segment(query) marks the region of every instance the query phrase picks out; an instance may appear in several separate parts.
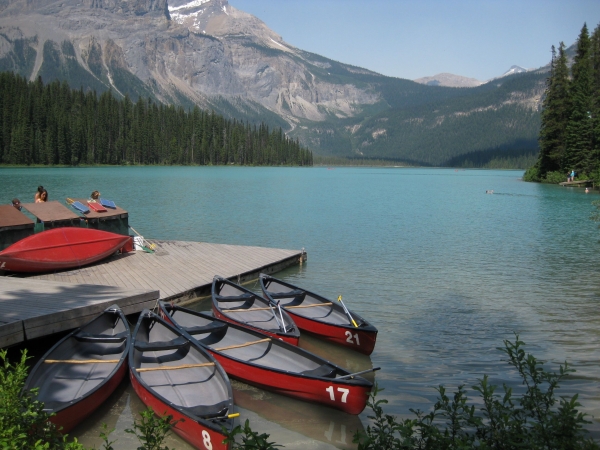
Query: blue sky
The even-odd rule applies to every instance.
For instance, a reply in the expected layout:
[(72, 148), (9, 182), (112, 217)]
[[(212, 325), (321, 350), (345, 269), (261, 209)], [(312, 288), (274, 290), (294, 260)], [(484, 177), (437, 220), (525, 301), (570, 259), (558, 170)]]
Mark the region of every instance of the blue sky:
[(229, 0), (230, 5), (260, 18), (287, 42), (299, 48), (342, 62), (370, 69), (386, 75), (410, 79), (446, 72), (477, 79), (483, 81), (501, 75), (513, 65), (536, 69), (550, 62), (551, 46), (563, 41), (568, 46), (575, 42), (585, 21), (591, 33), (600, 22), (600, 0), (325, 0)]

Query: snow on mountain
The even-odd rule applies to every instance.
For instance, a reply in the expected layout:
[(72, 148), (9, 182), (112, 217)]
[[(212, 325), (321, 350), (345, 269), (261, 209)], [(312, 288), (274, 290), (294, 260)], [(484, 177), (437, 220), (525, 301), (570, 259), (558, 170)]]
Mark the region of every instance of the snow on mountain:
[(481, 81), (474, 79), (448, 73), (442, 73), (432, 76), (419, 78), (414, 80), (415, 82), (432, 86), (459, 87), (475, 87), (493, 80), (515, 74), (528, 72), (528, 71), (533, 69), (527, 69), (513, 64), (510, 69), (503, 74), (486, 81)]
[(531, 69), (526, 69), (522, 67), (516, 65), (512, 65), (509, 70), (502, 75), (500, 76), (502, 77), (511, 75), (519, 73), (524, 73), (529, 71)]

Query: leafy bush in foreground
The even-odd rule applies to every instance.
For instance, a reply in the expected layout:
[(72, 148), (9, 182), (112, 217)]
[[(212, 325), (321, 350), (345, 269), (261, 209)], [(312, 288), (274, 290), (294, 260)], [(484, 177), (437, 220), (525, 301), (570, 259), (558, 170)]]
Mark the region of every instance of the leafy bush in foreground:
[(482, 400), (482, 407), (467, 404), (468, 398), (463, 385), (450, 397), (441, 385), (438, 389), (439, 397), (431, 412), (426, 414), (418, 410), (411, 410), (417, 418), (397, 421), (395, 417), (384, 413), (381, 405), (386, 404), (387, 400), (375, 400), (381, 390), (376, 387), (372, 393), (368, 404), (375, 414), (368, 417), (374, 421), (364, 432), (357, 432), (353, 438), (359, 450), (458, 449), (492, 449), (501, 450), (524, 449), (600, 449), (599, 445), (588, 437), (584, 425), (590, 423), (584, 414), (578, 411), (577, 396), (556, 398), (555, 393), (561, 381), (570, 373), (575, 372), (566, 364), (560, 366), (558, 373), (546, 371), (540, 361), (523, 350), (523, 343), (517, 335), (515, 342), (504, 340), (505, 348), (498, 348), (508, 356), (508, 363), (515, 368), (520, 375), (525, 391), (521, 396), (513, 396), (512, 389), (504, 384), (502, 395), (496, 392), (497, 386), (489, 384), (487, 374), (472, 388), (478, 392)]
[(0, 449), (57, 449), (80, 450), (85, 449), (77, 441), (67, 442), (67, 436), (60, 433), (54, 424), (47, 422), (50, 416), (43, 410), (44, 404), (31, 398), (36, 392), (22, 392), (27, 376), (27, 351), (23, 352), (19, 362), (12, 364), (7, 360), (7, 350), (0, 350)]
[[(488, 375), (484, 375), (473, 388), (481, 398), (478, 406), (468, 404), (467, 390), (461, 385), (454, 394), (448, 395), (443, 385), (438, 387), (438, 399), (429, 413), (411, 409), (416, 418), (400, 420), (383, 412), (382, 406), (388, 401), (376, 397), (382, 390), (375, 386), (368, 403), (374, 414), (368, 417), (373, 421), (364, 432), (356, 432), (353, 441), (358, 444), (358, 450), (438, 450), (478, 449), (511, 450), (521, 449), (600, 450), (600, 446), (589, 438), (584, 426), (590, 423), (580, 411), (577, 396), (555, 398), (559, 383), (574, 370), (565, 363), (559, 367), (558, 373), (545, 370), (542, 362), (523, 350), (524, 344), (517, 335), (514, 343), (505, 339), (503, 348), (499, 348), (507, 357), (507, 361), (520, 375), (524, 393), (514, 396), (511, 388), (504, 383), (502, 393), (497, 393), (498, 387), (489, 383)], [(22, 391), (27, 375), (26, 352), (22, 353), (21, 361), (13, 365), (6, 360), (6, 351), (0, 351), (0, 405), (0, 449), (49, 449), (86, 450), (76, 440), (69, 442), (48, 421), (49, 415), (43, 411), (43, 404)], [(142, 444), (139, 450), (166, 449), (162, 444), (166, 435), (175, 423), (170, 415), (159, 419), (149, 407), (133, 428), (125, 431), (136, 435)], [(282, 446), (268, 441), (270, 435), (253, 432), (247, 419), (244, 426), (239, 425), (226, 436), (232, 450), (272, 450)], [(109, 437), (110, 433), (105, 426), (101, 436), (104, 441), (104, 450), (114, 450)], [(241, 435), (241, 442), (235, 442), (236, 435)]]

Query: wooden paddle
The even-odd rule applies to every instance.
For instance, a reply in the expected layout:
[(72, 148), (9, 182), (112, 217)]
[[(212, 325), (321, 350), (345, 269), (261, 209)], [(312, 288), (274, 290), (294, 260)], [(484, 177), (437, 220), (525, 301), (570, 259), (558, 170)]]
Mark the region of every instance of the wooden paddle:
[[(325, 302), (325, 303), (305, 305), (301, 305), (283, 306), (284, 309), (303, 308), (307, 308), (323, 306), (329, 306), (333, 304), (332, 302)], [(259, 308), (238, 309), (228, 310), (222, 310), (222, 312), (238, 312), (255, 311), (266, 310), (271, 309), (268, 307), (263, 307)]]
[(381, 367), (376, 367), (374, 368), (365, 370), (357, 372), (342, 376), (335, 378), (338, 379), (346, 379), (348, 378), (352, 379), (356, 376), (371, 372), (377, 371), (381, 369)]
[(341, 293), (338, 297), (338, 301), (341, 303), (343, 308), (351, 323), (357, 328), (359, 327), (351, 315), (349, 311), (346, 307), (342, 300), (342, 296)]
[(142, 238), (142, 244), (146, 246), (149, 249), (155, 252), (156, 246), (157, 245), (149, 242), (132, 227), (130, 225), (129, 227), (137, 236)]
[(57, 363), (78, 364), (99, 363), (119, 363), (120, 360), (102, 360), (98, 359), (82, 360), (53, 360), (47, 359), (49, 360), (44, 360), (44, 363)]
[(206, 363), (188, 364), (176, 366), (164, 366), (145, 368), (136, 368), (136, 372), (140, 372), (156, 371), (163, 370), (177, 370), (191, 368), (203, 367), (214, 366), (216, 363), (210, 362), (211, 363)]
[(223, 351), (238, 348), (244, 347), (257, 344), (259, 343), (268, 342), (272, 339), (268, 338), (265, 338), (267, 339), (263, 339), (255, 341), (251, 341), (241, 344), (233, 345), (225, 347), (212, 349), (215, 351)]

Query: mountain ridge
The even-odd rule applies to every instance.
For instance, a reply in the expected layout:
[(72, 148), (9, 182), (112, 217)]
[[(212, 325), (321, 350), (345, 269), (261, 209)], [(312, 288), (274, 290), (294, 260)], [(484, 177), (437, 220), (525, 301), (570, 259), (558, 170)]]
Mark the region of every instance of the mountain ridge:
[[(149, 97), (157, 101), (211, 109), (237, 119), (283, 127), (290, 137), (297, 138), (317, 154), (414, 160), (407, 150), (428, 145), (428, 126), (436, 131), (453, 116), (457, 121), (455, 126), (468, 128), (487, 111), (498, 110), (517, 103), (524, 109), (516, 112), (515, 123), (526, 122), (529, 115), (539, 115), (540, 99), (544, 89), (544, 75), (530, 73), (516, 74), (465, 90), (440, 86), (427, 86), (408, 80), (388, 77), (369, 70), (335, 61), (297, 48), (287, 43), (256, 17), (230, 6), (226, 0), (167, 1), (163, 0), (134, 0), (127, 3), (113, 0), (0, 0), (0, 69), (16, 72), (32, 80), (40, 76), (46, 81), (63, 78), (73, 86), (100, 91), (112, 90), (116, 95), (137, 99)], [(498, 131), (497, 140), (484, 144), (501, 149), (508, 141), (531, 142), (537, 130), (505, 125), (504, 133)], [(484, 150), (483, 144), (474, 140), (454, 147), (459, 154), (417, 159), (430, 164), (441, 164), (464, 153)], [(511, 94), (501, 88), (516, 76), (530, 79)], [(410, 136), (410, 143), (389, 139), (394, 135)]]
[(476, 79), (448, 73), (441, 73), (436, 75), (423, 77), (412, 80), (418, 83), (433, 86), (458, 87), (475, 87), (503, 77), (520, 73), (524, 73), (535, 69), (526, 69), (516, 65), (512, 65), (508, 70), (501, 75), (485, 81), (481, 81)]

